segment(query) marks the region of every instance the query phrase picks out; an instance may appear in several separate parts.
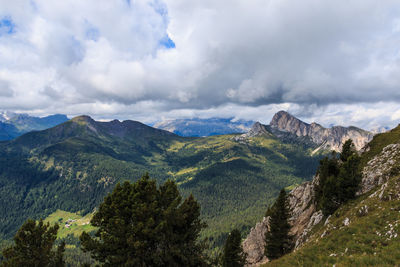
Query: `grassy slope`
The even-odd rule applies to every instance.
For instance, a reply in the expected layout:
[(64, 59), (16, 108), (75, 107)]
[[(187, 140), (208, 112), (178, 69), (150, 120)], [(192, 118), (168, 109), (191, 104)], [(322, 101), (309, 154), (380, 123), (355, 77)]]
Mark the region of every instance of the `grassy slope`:
[(50, 222), (48, 223), (53, 224), (57, 223), (60, 227), (58, 233), (58, 238), (65, 238), (70, 234), (74, 235), (78, 237), (83, 231), (90, 232), (95, 230), (96, 228), (90, 225), (90, 220), (93, 215), (92, 213), (82, 216), (76, 213), (74, 213), (58, 210), (50, 215), (45, 219), (45, 222)]
[[(377, 196), (370, 198), (364, 196), (343, 206), (332, 215), (327, 226), (324, 225), (325, 220), (315, 227), (308, 242), (301, 249), (270, 263), (264, 266), (331, 266), (336, 263), (336, 266), (394, 266), (400, 264), (400, 221), (400, 200), (384, 201), (380, 200)], [(360, 215), (359, 211), (363, 206), (368, 206), (368, 214), (364, 216)], [(344, 226), (343, 222), (347, 217), (350, 221), (350, 226)], [(399, 177), (394, 177), (393, 180), (398, 182)]]
[[(380, 199), (380, 186), (362, 196), (344, 205), (331, 216), (328, 224), (324, 225), (325, 219), (313, 229), (308, 242), (300, 249), (264, 266), (331, 266), (335, 264), (335, 266), (400, 266), (400, 199), (391, 199), (387, 196), (398, 194), (400, 183), (400, 175), (393, 175), (389, 180), (387, 188)], [(362, 164), (366, 164), (374, 156), (379, 154), (386, 145), (400, 142), (400, 126), (390, 132), (378, 135), (371, 141), (369, 151), (362, 155)], [(364, 206), (368, 207), (368, 214), (362, 214), (362, 210)], [(351, 223), (345, 227), (343, 223), (347, 217)]]

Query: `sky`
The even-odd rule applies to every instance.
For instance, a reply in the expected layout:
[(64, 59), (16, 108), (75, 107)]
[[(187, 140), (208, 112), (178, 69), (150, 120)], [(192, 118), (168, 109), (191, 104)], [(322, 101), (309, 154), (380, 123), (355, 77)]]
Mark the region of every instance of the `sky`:
[(229, 117), (268, 123), (276, 111), (285, 110), (308, 122), (316, 121), (325, 126), (336, 125), (353, 125), (367, 129), (383, 126), (393, 127), (400, 123), (400, 0), (339, 0), (335, 1), (313, 0), (189, 0), (67, 0), (59, 1), (37, 0), (0, 0), (0, 109), (40, 116), (61, 113), (71, 116), (86, 114), (98, 119), (133, 119), (148, 123), (166, 119), (201, 117)]

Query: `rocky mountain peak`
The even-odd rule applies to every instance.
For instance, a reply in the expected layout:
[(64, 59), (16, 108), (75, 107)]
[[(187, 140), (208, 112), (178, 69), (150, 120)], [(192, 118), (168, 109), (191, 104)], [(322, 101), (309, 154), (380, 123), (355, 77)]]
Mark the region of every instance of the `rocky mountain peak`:
[(348, 139), (352, 139), (355, 145), (357, 150), (361, 150), (372, 138), (374, 134), (372, 133), (353, 126), (348, 127), (338, 126), (334, 126), (330, 128), (324, 128), (319, 124), (314, 122), (309, 124), (302, 121), (285, 111), (280, 111), (273, 116), (270, 125), (271, 127), (278, 130), (292, 133), (299, 137), (309, 137), (316, 144), (325, 149), (331, 149), (339, 152), (343, 143)]
[(255, 122), (248, 133), (248, 135), (252, 137), (266, 134), (270, 134), (269, 133), (266, 129), (264, 125), (263, 125), (259, 122)]
[(239, 136), (234, 137), (233, 140), (241, 142), (243, 142), (250, 138), (258, 136), (264, 136), (268, 135), (270, 136), (273, 134), (266, 128), (269, 126), (264, 125), (259, 122), (255, 122), (251, 128), (248, 132)]
[(17, 115), (18, 114), (8, 111), (0, 111), (0, 120), (1, 122), (5, 122), (5, 121), (9, 120)]
[(275, 127), (283, 128), (287, 127), (291, 125), (295, 125), (306, 124), (300, 120), (289, 113), (285, 111), (282, 110), (282, 111), (277, 112), (273, 117), (270, 123), (270, 126)]

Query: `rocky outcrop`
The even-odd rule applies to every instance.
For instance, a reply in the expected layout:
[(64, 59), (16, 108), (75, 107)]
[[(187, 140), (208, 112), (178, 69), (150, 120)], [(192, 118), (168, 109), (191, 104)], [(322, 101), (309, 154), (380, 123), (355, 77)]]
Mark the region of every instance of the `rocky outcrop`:
[[(318, 182), (318, 178), (316, 177), (310, 182), (306, 182), (296, 187), (289, 193), (288, 198), (292, 216), (289, 220), (292, 226), (290, 234), (294, 236), (295, 248), (299, 247), (307, 240), (308, 234), (314, 225), (318, 224), (323, 218), (321, 211), (317, 211), (314, 203), (313, 202), (313, 195), (314, 189)], [(243, 249), (248, 255), (247, 259), (248, 263), (248, 266), (257, 266), (263, 262), (267, 262), (267, 258), (264, 255), (264, 245), (265, 247), (264, 235), (268, 228), (268, 219), (264, 218), (262, 222), (256, 224), (256, 226), (252, 228), (249, 234), (243, 243)]]
[(265, 234), (268, 229), (268, 223), (269, 217), (264, 217), (262, 221), (256, 224), (256, 226), (252, 228), (248, 236), (243, 242), (242, 247), (243, 245), (243, 250), (247, 255), (247, 266), (257, 266), (264, 263), (268, 261), (268, 260), (264, 254), (265, 241), (264, 238)]
[(389, 178), (389, 177), (400, 173), (400, 144), (391, 144), (383, 148), (382, 152), (377, 155), (370, 160), (364, 168), (362, 172), (362, 180), (359, 192), (356, 194), (360, 195), (369, 191), (375, 187), (384, 184)]
[(249, 132), (244, 135), (247, 137), (252, 137), (264, 135), (271, 135), (271, 134), (267, 129), (265, 126), (258, 122), (255, 122), (252, 127), (249, 131)]
[(313, 142), (323, 148), (330, 149), (337, 151), (340, 151), (343, 143), (348, 139), (352, 139), (357, 150), (361, 149), (373, 138), (373, 133), (352, 126), (348, 127), (336, 126), (329, 128), (325, 128), (315, 122), (310, 124), (304, 122), (284, 111), (280, 111), (275, 114), (270, 123), (270, 126), (281, 131), (286, 131), (295, 134), (296, 136), (303, 137), (305, 136), (310, 137)]
[(267, 126), (262, 124), (259, 122), (255, 122), (252, 126), (250, 130), (248, 132), (238, 136), (236, 136), (232, 139), (239, 142), (245, 142), (250, 138), (258, 136), (272, 136), (272, 133), (268, 130)]
[(322, 217), (320, 219), (313, 200), (314, 198), (314, 189), (318, 182), (318, 177), (316, 177), (310, 182), (306, 182), (298, 186), (291, 191), (288, 196), (289, 198), (289, 204), (291, 211), (291, 217), (289, 221), (292, 226), (291, 233), (294, 237), (295, 243), (295, 248), (299, 247), (302, 244), (306, 241), (307, 234), (315, 224), (319, 223)]

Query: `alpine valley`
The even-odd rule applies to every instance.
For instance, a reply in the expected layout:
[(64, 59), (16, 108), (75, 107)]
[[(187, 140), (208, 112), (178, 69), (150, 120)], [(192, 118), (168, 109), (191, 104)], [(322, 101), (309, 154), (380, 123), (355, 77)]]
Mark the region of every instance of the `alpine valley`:
[(118, 183), (125, 180), (134, 181), (147, 172), (160, 183), (168, 179), (175, 180), (184, 196), (192, 193), (201, 205), (202, 215), (208, 225), (203, 234), (209, 241), (212, 248), (217, 249), (221, 247), (229, 231), (235, 227), (247, 234), (253, 225), (262, 219), (268, 206), (275, 198), (281, 188), (293, 189), (296, 185), (312, 179), (322, 156), (333, 150), (339, 150), (347, 138), (352, 138), (359, 150), (373, 138), (373, 133), (354, 127), (339, 127), (325, 128), (316, 123), (308, 124), (281, 110), (273, 118), (269, 126), (255, 122), (247, 133), (218, 135), (203, 137), (182, 137), (168, 131), (154, 128), (135, 121), (122, 121), (98, 122), (87, 116), (79, 116), (49, 129), (27, 133), (13, 140), (0, 142), (0, 239), (8, 241), (27, 218), (42, 218), (61, 223), (60, 238), (65, 238), (72, 249), (77, 243), (77, 238), (83, 229), (90, 229), (88, 219), (107, 193)]

